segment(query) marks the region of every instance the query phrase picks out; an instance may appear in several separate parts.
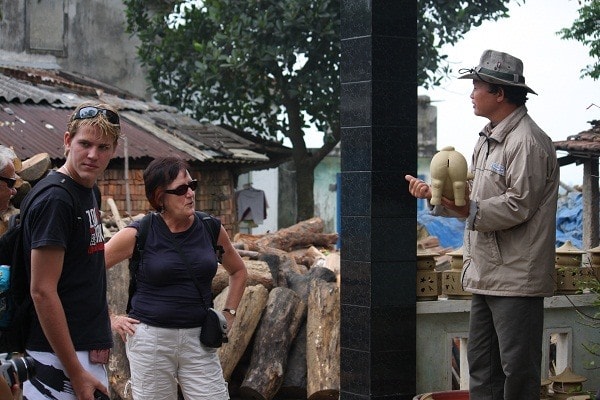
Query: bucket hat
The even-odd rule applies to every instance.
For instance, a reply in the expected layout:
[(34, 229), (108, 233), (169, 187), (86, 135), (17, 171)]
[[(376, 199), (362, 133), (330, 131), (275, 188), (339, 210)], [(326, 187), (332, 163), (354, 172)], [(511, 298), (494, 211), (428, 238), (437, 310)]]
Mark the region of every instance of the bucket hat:
[(538, 94), (525, 84), (525, 79), (523, 75), (523, 62), (519, 59), (507, 53), (490, 50), (485, 50), (482, 55), (478, 66), (469, 69), (465, 68), (458, 71), (463, 74), (459, 79), (475, 79), (489, 83), (501, 85), (522, 87), (529, 92), (537, 95)]

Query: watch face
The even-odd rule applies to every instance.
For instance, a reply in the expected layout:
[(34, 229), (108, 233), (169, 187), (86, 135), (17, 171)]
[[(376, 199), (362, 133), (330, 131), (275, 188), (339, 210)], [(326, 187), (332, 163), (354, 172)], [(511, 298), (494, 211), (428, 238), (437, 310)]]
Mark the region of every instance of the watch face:
[(234, 309), (224, 309), (224, 311), (225, 311), (231, 314), (231, 315), (235, 315), (236, 314), (236, 310)]

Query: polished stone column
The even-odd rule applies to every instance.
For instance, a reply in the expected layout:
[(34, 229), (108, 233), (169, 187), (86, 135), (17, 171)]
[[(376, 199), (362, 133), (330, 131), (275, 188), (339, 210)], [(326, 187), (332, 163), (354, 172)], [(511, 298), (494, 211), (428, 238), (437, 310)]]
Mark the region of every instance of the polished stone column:
[(341, 233), (341, 399), (412, 399), (415, 394), (416, 375), (416, 201), (408, 194), (404, 174), (416, 174), (417, 164), (416, 2), (411, 0), (341, 0), (342, 59), (341, 64)]

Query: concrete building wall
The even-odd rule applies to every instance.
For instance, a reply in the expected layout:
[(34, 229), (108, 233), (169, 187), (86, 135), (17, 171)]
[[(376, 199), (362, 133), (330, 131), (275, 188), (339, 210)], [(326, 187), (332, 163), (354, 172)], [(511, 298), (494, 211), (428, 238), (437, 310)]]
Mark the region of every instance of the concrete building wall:
[(82, 74), (113, 86), (119, 87), (136, 95), (147, 98), (145, 75), (141, 66), (136, 57), (136, 47), (140, 42), (126, 32), (126, 22), (125, 7), (122, 0), (57, 0), (49, 1), (27, 0), (0, 0), (0, 65), (22, 65), (59, 68), (66, 71)]
[(329, 233), (333, 233), (337, 232), (336, 226), (338, 213), (337, 206), (338, 186), (336, 180), (341, 168), (341, 160), (339, 155), (339, 151), (335, 151), (330, 155), (324, 158), (315, 169), (314, 180), (315, 216), (320, 217), (324, 223), (324, 232)]

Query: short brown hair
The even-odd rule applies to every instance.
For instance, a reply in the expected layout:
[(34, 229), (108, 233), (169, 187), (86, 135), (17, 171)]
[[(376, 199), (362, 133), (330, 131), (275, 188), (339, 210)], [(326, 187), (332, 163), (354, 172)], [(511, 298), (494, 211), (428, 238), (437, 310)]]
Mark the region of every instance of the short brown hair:
[(152, 207), (161, 213), (163, 207), (160, 201), (167, 186), (174, 181), (182, 170), (185, 171), (189, 169), (189, 164), (183, 159), (175, 157), (161, 157), (153, 160), (144, 171), (143, 176), (146, 196)]

